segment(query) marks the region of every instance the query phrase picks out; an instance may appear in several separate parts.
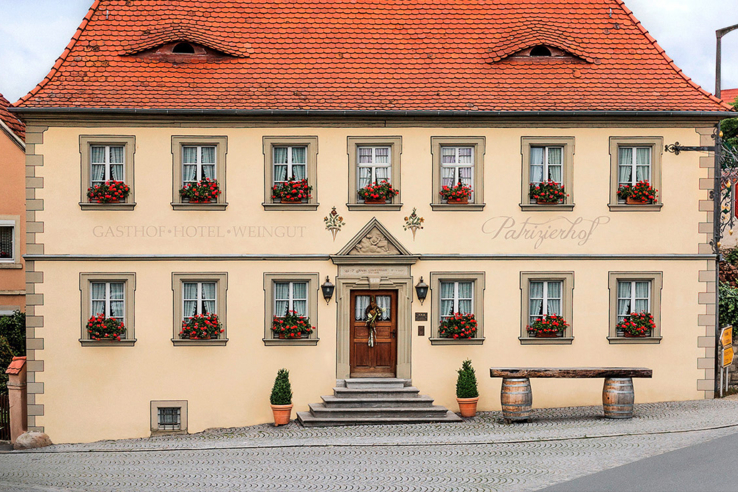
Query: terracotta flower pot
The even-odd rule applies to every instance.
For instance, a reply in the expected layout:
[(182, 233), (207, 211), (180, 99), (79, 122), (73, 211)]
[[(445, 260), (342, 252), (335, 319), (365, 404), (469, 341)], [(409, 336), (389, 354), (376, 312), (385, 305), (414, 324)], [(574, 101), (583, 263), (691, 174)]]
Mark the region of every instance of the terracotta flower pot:
[(535, 337), (538, 338), (554, 338), (558, 337), (558, 333), (554, 332), (536, 332)]
[(627, 197), (626, 200), (626, 204), (631, 205), (640, 205), (648, 203), (646, 200), (638, 200), (631, 197)]
[(536, 201), (537, 204), (542, 205), (554, 205), (559, 203), (559, 201), (557, 200), (551, 201), (547, 201), (543, 199), (537, 198)]
[(281, 200), (282, 203), (300, 203), (302, 202), (302, 198), (296, 197), (282, 197)]
[(279, 333), (279, 339), (294, 339), (309, 338), (309, 334), (303, 333), (301, 333), (299, 337), (289, 337), (284, 333)]
[(625, 331), (627, 332), (624, 332), (624, 336), (630, 338), (635, 338), (646, 337), (646, 334), (633, 334), (629, 332)]
[(386, 197), (381, 197), (379, 198), (365, 198), (364, 201), (365, 204), (385, 204), (386, 202)]
[(477, 412), (477, 406), (479, 397), (471, 398), (457, 398), (457, 402), (459, 406), (461, 417), (474, 417)]
[(286, 425), (290, 423), (291, 412), (293, 405), (289, 404), (290, 405), (270, 405), (272, 409), (273, 413), (274, 421), (275, 426)]
[(457, 198), (453, 198), (451, 197), (446, 200), (450, 204), (468, 204), (469, 200), (469, 197)]

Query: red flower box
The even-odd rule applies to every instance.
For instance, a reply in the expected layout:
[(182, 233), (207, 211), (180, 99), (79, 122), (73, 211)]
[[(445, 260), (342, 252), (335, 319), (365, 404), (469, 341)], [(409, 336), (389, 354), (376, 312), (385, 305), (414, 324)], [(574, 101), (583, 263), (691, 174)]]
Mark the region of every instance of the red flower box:
[(307, 179), (299, 180), (290, 179), (289, 181), (279, 184), (273, 186), (272, 191), (272, 199), (279, 199), (283, 203), (301, 203), (304, 199), (306, 200), (311, 198), (312, 186), (309, 186)]
[(91, 203), (115, 203), (126, 200), (130, 193), (130, 187), (121, 181), (110, 180), (102, 184), (95, 185), (89, 188), (87, 194), (88, 198)]
[(204, 178), (198, 182), (186, 184), (179, 192), (183, 202), (194, 203), (210, 203), (216, 201), (221, 192), (217, 181), (209, 178)]

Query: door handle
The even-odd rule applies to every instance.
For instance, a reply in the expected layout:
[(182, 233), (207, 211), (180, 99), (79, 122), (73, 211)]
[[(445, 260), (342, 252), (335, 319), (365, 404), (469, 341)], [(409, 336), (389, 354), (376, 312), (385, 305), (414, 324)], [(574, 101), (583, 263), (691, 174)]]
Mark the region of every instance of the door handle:
[(390, 332), (393, 338), (396, 338), (397, 332), (397, 330), (395, 329)]

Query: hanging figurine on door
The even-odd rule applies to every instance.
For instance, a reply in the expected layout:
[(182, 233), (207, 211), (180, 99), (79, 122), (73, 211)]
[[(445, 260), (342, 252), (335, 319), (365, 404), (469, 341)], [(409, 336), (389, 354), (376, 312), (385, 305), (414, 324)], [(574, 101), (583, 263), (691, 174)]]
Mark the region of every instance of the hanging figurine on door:
[(376, 302), (376, 296), (371, 296), (369, 304), (365, 310), (365, 314), (367, 318), (366, 325), (369, 330), (368, 346), (373, 348), (375, 346), (376, 332), (376, 324), (380, 319), (384, 311)]

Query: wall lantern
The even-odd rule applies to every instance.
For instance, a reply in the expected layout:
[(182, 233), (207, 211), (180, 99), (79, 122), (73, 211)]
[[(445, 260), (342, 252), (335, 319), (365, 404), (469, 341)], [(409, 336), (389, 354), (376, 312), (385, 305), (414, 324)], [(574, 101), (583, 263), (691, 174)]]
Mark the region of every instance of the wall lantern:
[(324, 299), (325, 299), (327, 304), (329, 304), (334, 292), (335, 286), (330, 281), (328, 276), (326, 276), (326, 282), (321, 285), (321, 289), (323, 294)]
[(415, 287), (417, 296), (422, 305), (427, 296), (429, 287), (423, 280), (422, 275), (419, 282)]

